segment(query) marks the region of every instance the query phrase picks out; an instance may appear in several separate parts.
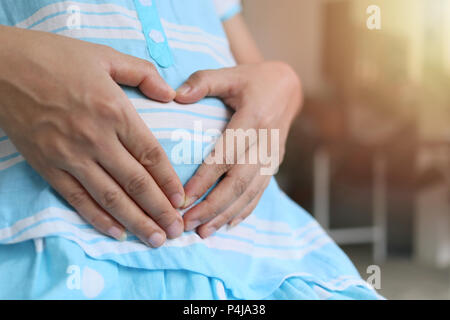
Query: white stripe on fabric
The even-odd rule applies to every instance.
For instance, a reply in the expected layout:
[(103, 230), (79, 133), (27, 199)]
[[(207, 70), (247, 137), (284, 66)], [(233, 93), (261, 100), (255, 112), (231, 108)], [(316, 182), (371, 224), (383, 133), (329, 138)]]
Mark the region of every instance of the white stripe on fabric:
[(137, 14), (134, 10), (130, 10), (118, 5), (112, 4), (91, 4), (82, 2), (70, 1), (63, 1), (45, 6), (37, 11), (31, 16), (20, 23), (16, 24), (16, 27), (24, 28), (28, 28), (50, 16), (55, 15), (61, 13), (67, 12), (71, 6), (77, 6), (81, 12), (100, 13), (106, 14), (107, 13), (121, 13), (137, 20)]
[(4, 140), (0, 142), (0, 159), (11, 155), (18, 152), (16, 148), (11, 141), (11, 140), (7, 139), (9, 140)]
[(223, 282), (220, 280), (216, 279), (217, 283), (216, 284), (216, 294), (219, 300), (228, 300), (227, 297), (227, 296)]
[[(150, 249), (141, 243), (128, 241), (124, 242), (108, 241), (108, 238), (104, 237), (106, 241), (93, 243), (86, 243), (103, 237), (92, 229), (80, 229), (72, 225), (59, 221), (45, 224), (41, 224), (36, 227), (25, 232), (13, 242), (17, 242), (29, 239), (34, 239), (42, 237), (60, 232), (68, 232), (74, 234), (65, 236), (66, 239), (72, 240), (80, 245), (87, 254), (96, 257), (110, 253), (123, 254), (133, 252), (146, 251)], [(288, 256), (274, 250), (263, 252), (257, 248), (247, 246), (247, 250), (243, 250), (242, 243), (220, 239), (218, 244), (218, 239), (214, 237), (209, 241), (201, 240), (196, 234), (190, 234), (176, 240), (171, 240), (167, 242), (166, 246), (185, 246), (197, 243), (203, 243), (208, 247), (223, 250), (230, 250), (257, 256), (278, 258), (299, 259), (308, 253), (317, 249), (332, 241), (326, 238), (322, 238), (318, 241), (312, 242), (309, 246), (296, 251)], [(42, 220), (52, 218), (62, 217), (67, 221), (76, 224), (83, 224), (85, 223), (75, 212), (54, 208), (49, 208), (44, 211), (39, 213), (34, 216), (20, 221), (10, 228), (0, 229), (0, 240), (9, 237), (18, 232)], [(361, 279), (354, 276), (343, 276), (327, 281), (323, 281), (312, 275), (307, 273), (294, 273), (286, 276), (281, 280), (280, 285), (287, 279), (293, 277), (301, 277), (322, 287), (334, 291), (342, 291), (351, 286), (363, 286), (372, 289), (371, 286)], [(184, 237), (184, 244), (180, 243)]]
[(312, 288), (319, 298), (319, 299), (324, 300), (331, 298), (333, 295), (332, 293), (326, 290), (319, 286), (315, 285)]
[[(141, 117), (150, 129), (154, 131), (154, 136), (158, 139), (173, 139), (175, 130), (188, 130), (190, 133), (190, 138), (194, 141), (211, 142), (210, 135), (204, 134), (200, 134), (193, 131), (196, 129), (196, 122), (200, 122), (202, 127), (203, 133), (208, 130), (214, 129), (221, 132), (225, 129), (227, 121), (231, 117), (231, 112), (228, 108), (217, 107), (200, 104), (183, 105), (174, 102), (165, 104), (156, 102), (146, 99), (131, 99), (132, 103), (140, 113)], [(8, 137), (2, 136), (7, 139), (0, 141), (0, 160), (5, 157), (13, 156), (14, 154), (18, 153), (17, 149)], [(23, 156), (17, 155), (17, 156), (0, 162), (0, 169), (6, 169), (23, 160)], [(168, 129), (163, 131), (158, 131), (158, 129)], [(168, 110), (166, 112), (160, 110)]]
[[(98, 257), (107, 254), (125, 254), (134, 252), (151, 250), (147, 246), (137, 241), (128, 241), (122, 242), (112, 241), (105, 237), (96, 238), (96, 240), (101, 239), (105, 241), (97, 241), (94, 243), (89, 243), (87, 230), (81, 229), (61, 221), (52, 221), (54, 222), (43, 223), (25, 231), (10, 243), (20, 242), (38, 237), (54, 236), (58, 236), (59, 233), (63, 233), (62, 237), (73, 241), (79, 244), (82, 249), (88, 254), (94, 257)], [(255, 257), (263, 258), (286, 259), (290, 260), (295, 259), (301, 259), (307, 254), (333, 241), (327, 237), (317, 239), (303, 248), (296, 248), (284, 250), (272, 248), (263, 248), (256, 245), (233, 239), (226, 239), (213, 236), (203, 241), (198, 235), (190, 233), (174, 240), (168, 240), (164, 246), (169, 247), (186, 247), (195, 244), (200, 244), (212, 249), (231, 251), (236, 252)]]
[(156, 131), (152, 130), (152, 133), (155, 138), (159, 140), (171, 140), (175, 142), (186, 141), (199, 142), (204, 143), (208, 143), (212, 144), (212, 143), (217, 140), (212, 140), (214, 137), (214, 139), (218, 139), (221, 135), (210, 136), (212, 135), (202, 134), (198, 134), (191, 132), (189, 132), (189, 137), (188, 137), (184, 135), (175, 135), (174, 130), (170, 129), (167, 130), (163, 131)]
[(0, 162), (0, 170), (4, 170), (13, 166), (21, 162), (25, 161), (25, 160), (22, 155), (17, 155), (17, 156), (6, 161)]
[[(29, 18), (22, 22), (16, 24), (16, 27), (27, 28), (40, 31), (51, 32), (74, 38), (96, 38), (119, 39), (145, 40), (140, 22), (137, 18), (136, 12), (128, 10), (117, 5), (95, 4), (88, 4), (70, 1), (67, 1), (50, 5), (39, 10)], [(179, 25), (162, 20), (169, 41), (169, 45), (176, 49), (180, 49), (194, 52), (198, 52), (209, 55), (221, 64), (226, 67), (234, 66), (236, 64), (229, 48), (227, 40), (210, 34), (197, 27)], [(67, 11), (69, 7), (75, 5), (80, 9), (81, 24), (80, 28), (70, 28), (66, 25), (71, 13)]]
[[(255, 257), (281, 259), (289, 259), (287, 260), (295, 259), (299, 260), (309, 253), (324, 246), (325, 245), (332, 242), (329, 237), (323, 237), (315, 239), (306, 246), (302, 248), (283, 249), (279, 248), (266, 248), (260, 247), (256, 244), (249, 243), (234, 239), (226, 239), (216, 235), (201, 241), (206, 247), (213, 249), (226, 250), (240, 253)], [(183, 237), (177, 239), (168, 241), (167, 246), (174, 247), (182, 247), (186, 245), (180, 241), (184, 240)], [(197, 239), (198, 235), (191, 235)]]
[(203, 130), (211, 130), (213, 129), (222, 131), (226, 128), (227, 120), (201, 118), (200, 116), (195, 115), (171, 113), (157, 112), (159, 113), (140, 113), (140, 116), (144, 121), (150, 129), (169, 128), (176, 128), (180, 129), (195, 130), (195, 122), (201, 122)]
[[(84, 14), (80, 14), (81, 24), (82, 28), (89, 27), (104, 27), (105, 29), (109, 27), (120, 28), (132, 28), (137, 30), (135, 31), (142, 31), (142, 27), (140, 22), (125, 16), (118, 14), (100, 15)], [(32, 30), (51, 32), (58, 29), (67, 28), (67, 21), (71, 14), (68, 13), (49, 18), (30, 28)]]
[[(278, 246), (282, 247), (287, 245), (290, 246), (303, 246), (307, 244), (314, 239), (324, 235), (324, 231), (320, 229), (308, 230), (312, 232), (306, 232), (300, 239), (296, 239), (290, 236), (280, 235), (270, 235), (258, 233), (256, 231), (246, 228), (237, 226), (237, 227), (231, 229), (225, 234), (227, 235), (239, 237), (258, 244), (269, 246)], [(221, 234), (221, 230), (219, 230), (217, 234)]]
[[(306, 281), (314, 283), (328, 290), (333, 291), (343, 291), (352, 286), (361, 286), (373, 290), (373, 288), (366, 282), (360, 278), (353, 276), (344, 275), (329, 281), (324, 281), (319, 279), (315, 276), (311, 274), (307, 273), (299, 272), (301, 273), (293, 273), (286, 276), (280, 281), (280, 285), (285, 281), (290, 278), (297, 277), (301, 278)], [(338, 283), (343, 280), (345, 281), (336, 286), (335, 283)]]
[[(15, 243), (31, 239), (54, 235), (58, 233), (67, 233), (63, 237), (76, 241), (89, 255), (98, 256), (111, 253), (116, 254), (121, 254), (139, 251), (150, 250), (146, 246), (136, 241), (115, 242), (92, 229), (80, 228), (75, 225), (85, 225), (85, 223), (75, 212), (64, 210), (57, 208), (49, 208), (29, 218), (20, 221), (8, 228), (0, 229), (0, 240), (9, 243)], [(183, 247), (198, 243), (214, 249), (233, 251), (253, 256), (284, 259), (300, 259), (305, 255), (312, 251), (332, 241), (326, 236), (316, 238), (301, 244), (303, 247), (295, 247), (287, 249), (264, 247), (264, 244), (254, 243), (249, 243), (241, 240), (224, 238), (216, 236), (203, 240), (197, 235), (193, 233), (189, 233), (177, 239), (168, 241), (164, 246), (173, 247)], [(293, 243), (287, 243), (289, 238), (287, 236), (283, 246), (293, 245)], [(14, 239), (8, 241), (6, 240), (16, 235)], [(273, 236), (267, 234), (267, 238), (272, 238)], [(65, 220), (63, 221), (54, 218), (61, 218)], [(239, 234), (240, 238), (246, 235)], [(244, 233), (249, 230), (243, 230)]]
[(191, 43), (196, 43), (205, 44), (210, 47), (214, 50), (218, 52), (224, 59), (232, 61), (233, 59), (231, 52), (228, 45), (220, 44), (214, 41), (212, 41), (206, 37), (200, 34), (188, 34), (170, 30), (166, 30), (166, 34), (169, 40), (178, 40)]
[[(32, 216), (18, 221), (8, 228), (0, 229), (0, 240), (13, 236), (17, 232), (34, 224), (45, 219), (60, 217), (69, 222), (75, 224), (84, 225), (88, 225), (86, 221), (81, 218), (75, 211), (52, 207), (50, 207), (37, 213)], [(306, 231), (320, 226), (316, 221), (312, 220), (306, 224), (306, 225), (296, 229), (292, 228), (286, 223), (277, 221), (260, 219), (254, 215), (250, 215), (245, 221), (249, 225), (258, 232), (267, 232), (291, 234), (297, 237)], [(248, 230), (248, 226), (244, 229)], [(244, 232), (249, 232), (247, 231), (241, 230)]]
[(132, 30), (98, 29), (85, 29), (71, 29), (63, 30), (56, 33), (62, 35), (69, 37), (81, 39), (82, 38), (92, 38), (113, 39), (120, 39), (141, 40), (145, 40), (144, 35), (140, 32)]
[(212, 57), (220, 64), (225, 67), (230, 67), (235, 65), (234, 61), (232, 61), (229, 59), (222, 58), (221, 56), (217, 54), (209, 47), (205, 45), (197, 44), (186, 43), (178, 41), (172, 40), (168, 40), (169, 45), (171, 48), (178, 49), (195, 52), (199, 52), (210, 55)]
[(214, 41), (219, 43), (220, 44), (228, 46), (228, 41), (226, 38), (222, 37), (216, 36), (207, 32), (200, 28), (195, 26), (185, 25), (181, 25), (174, 23), (168, 21), (164, 19), (161, 19), (161, 22), (166, 32), (172, 30), (186, 33), (190, 33), (199, 34), (211, 41)]
[(42, 253), (44, 250), (44, 239), (42, 238), (36, 238), (35, 240), (34, 238), (35, 252), (38, 253)]
[(184, 112), (194, 112), (200, 114), (221, 118), (225, 118), (230, 119), (232, 112), (228, 108), (222, 107), (211, 106), (203, 104), (198, 103), (192, 104), (182, 104), (174, 102), (162, 103), (154, 101), (147, 99), (136, 99), (134, 98), (130, 100), (136, 109), (151, 110), (160, 109), (164, 109), (177, 111)]
[(250, 215), (243, 223), (245, 224), (249, 224), (253, 226), (259, 230), (269, 232), (273, 232), (275, 231), (281, 233), (293, 233), (294, 236), (297, 236), (309, 229), (314, 227), (318, 227), (320, 225), (314, 220), (312, 220), (304, 226), (298, 229), (294, 229), (290, 227), (288, 223), (276, 221), (266, 220), (260, 219), (254, 215)]
[(18, 221), (11, 226), (6, 228), (0, 229), (0, 241), (4, 241), (4, 239), (9, 238), (13, 236), (20, 231), (29, 227), (41, 221), (46, 219), (57, 218), (62, 218), (70, 223), (82, 225), (88, 225), (76, 212), (62, 209), (58, 208), (50, 207), (39, 212), (31, 216)]

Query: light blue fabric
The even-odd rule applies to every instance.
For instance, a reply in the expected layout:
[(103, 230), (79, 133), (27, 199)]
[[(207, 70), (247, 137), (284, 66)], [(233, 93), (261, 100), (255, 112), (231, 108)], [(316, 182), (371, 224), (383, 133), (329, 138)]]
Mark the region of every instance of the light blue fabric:
[[(87, 298), (110, 299), (282, 299), (375, 299), (380, 298), (361, 278), (346, 256), (307, 213), (284, 194), (273, 179), (252, 215), (236, 228), (219, 230), (214, 236), (205, 240), (190, 232), (158, 249), (148, 248), (131, 235), (126, 242), (118, 242), (100, 234), (85, 222), (25, 161), (6, 135), (0, 131), (0, 298), (51, 299), (80, 299)], [(70, 1), (48, 0), (2, 0), (0, 4), (0, 23), (18, 27), (55, 33), (110, 46), (124, 53), (152, 61), (169, 84), (177, 88), (196, 70), (221, 68), (235, 65), (221, 22), (237, 12), (240, 3), (235, 0), (216, 1), (208, 0), (86, 0)], [(207, 98), (194, 105), (162, 104), (148, 100), (135, 88), (123, 88), (142, 118), (160, 142), (173, 162), (181, 144), (201, 148), (205, 154), (213, 147), (208, 129), (223, 130), (232, 113), (219, 99)], [(194, 173), (203, 159), (191, 158), (193, 164), (174, 164), (175, 170), (184, 184)], [(179, 128), (193, 135), (178, 140), (173, 137)]]

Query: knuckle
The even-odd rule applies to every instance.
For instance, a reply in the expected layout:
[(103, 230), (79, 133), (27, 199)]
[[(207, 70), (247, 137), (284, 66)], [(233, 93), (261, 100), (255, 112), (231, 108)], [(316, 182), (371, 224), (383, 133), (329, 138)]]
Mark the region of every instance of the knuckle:
[(199, 81), (205, 76), (206, 72), (205, 70), (199, 70), (201, 71), (197, 71), (190, 76), (190, 81), (196, 82)]
[(151, 62), (147, 61), (143, 61), (144, 71), (149, 74), (153, 75), (156, 71), (156, 68), (155, 67)]
[(115, 123), (120, 122), (124, 117), (124, 113), (125, 113), (124, 109), (120, 103), (118, 103), (119, 99), (110, 95), (106, 97), (100, 96), (95, 98), (92, 104), (95, 109), (95, 113), (100, 119)]
[(139, 195), (147, 191), (149, 187), (149, 179), (147, 176), (143, 175), (139, 175), (130, 179), (125, 188), (128, 194), (135, 196)]
[(301, 90), (301, 81), (298, 75), (294, 70), (289, 64), (283, 62), (279, 62), (278, 65), (279, 66), (282, 77), (288, 83), (286, 84), (298, 90)]
[(226, 169), (229, 169), (235, 162), (236, 155), (234, 151), (235, 150), (230, 150), (226, 149), (224, 152), (224, 156), (223, 154), (221, 161), (223, 162), (221, 164), (225, 166)]
[(170, 177), (165, 178), (163, 182), (161, 184), (161, 188), (164, 190), (174, 190), (174, 191), (179, 189), (179, 186), (178, 179), (172, 176), (168, 176)]
[(233, 165), (229, 164), (225, 163), (225, 164), (216, 165), (215, 164), (214, 169), (216, 176), (221, 176), (231, 169), (231, 166)]
[(174, 213), (174, 211), (168, 208), (164, 208), (159, 212), (160, 213), (151, 217), (160, 225), (168, 225), (175, 220), (173, 219)]
[(76, 173), (85, 173), (89, 171), (88, 169), (90, 166), (90, 161), (87, 159), (82, 158), (78, 159), (75, 159), (71, 157), (67, 156), (64, 158), (64, 162), (62, 165), (62, 167), (66, 168), (68, 171)]
[(249, 179), (242, 177), (238, 177), (234, 180), (233, 185), (233, 190), (235, 194), (236, 197), (238, 197), (242, 195), (245, 191), (247, 188), (249, 183)]
[(94, 46), (98, 51), (106, 56), (110, 56), (114, 55), (118, 53), (118, 51), (113, 48), (109, 46), (100, 44), (95, 44), (94, 42)]
[(247, 190), (247, 199), (249, 203), (254, 200), (257, 196), (259, 192), (257, 189), (254, 189), (252, 188)]
[(153, 146), (155, 147), (148, 148), (144, 150), (141, 154), (139, 160), (142, 165), (146, 167), (151, 167), (149, 168), (156, 166), (162, 162), (164, 156), (163, 152), (165, 152), (158, 146)]
[(110, 109), (115, 103), (114, 99), (109, 95), (109, 96), (105, 94), (97, 93), (97, 95), (93, 97), (91, 103), (92, 103), (92, 107), (100, 111), (103, 109)]
[(120, 191), (118, 190), (108, 190), (103, 193), (101, 200), (101, 205), (107, 210), (112, 210), (116, 208), (118, 206), (122, 196)]
[(60, 138), (55, 138), (50, 140), (44, 141), (41, 140), (36, 142), (36, 143), (43, 152), (45, 152), (46, 157), (57, 162), (55, 163), (65, 162), (70, 159), (72, 159), (72, 153), (65, 140)]
[(78, 118), (76, 119), (70, 119), (68, 125), (69, 126), (72, 138), (79, 142), (86, 143), (89, 145), (95, 145), (99, 139), (98, 140), (97, 130), (93, 124), (90, 119), (82, 119)]
[(217, 207), (213, 204), (211, 199), (205, 199), (206, 212), (207, 214), (211, 219), (216, 217), (219, 215), (219, 211)]
[(82, 206), (88, 201), (89, 197), (86, 191), (79, 189), (69, 193), (66, 198), (66, 199), (70, 205), (76, 208)]

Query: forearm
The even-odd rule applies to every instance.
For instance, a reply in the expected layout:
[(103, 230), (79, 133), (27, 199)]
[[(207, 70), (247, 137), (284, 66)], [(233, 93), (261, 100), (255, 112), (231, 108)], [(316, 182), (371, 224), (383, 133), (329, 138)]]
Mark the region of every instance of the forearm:
[(249, 30), (245, 21), (242, 15), (239, 14), (224, 22), (224, 27), (230, 44), (231, 50), (238, 64), (250, 64), (263, 62), (264, 58), (253, 37)]
[(272, 71), (272, 77), (275, 78), (283, 79), (283, 84), (287, 89), (290, 94), (290, 100), (287, 109), (285, 110), (287, 115), (287, 123), (291, 123), (293, 119), (297, 116), (301, 108), (303, 98), (302, 93), (301, 82), (297, 74), (290, 65), (284, 62), (265, 61), (262, 53), (258, 47), (242, 15), (239, 14), (224, 22), (224, 27), (228, 38), (233, 55), (238, 65), (249, 64), (269, 64), (273, 66), (269, 67)]

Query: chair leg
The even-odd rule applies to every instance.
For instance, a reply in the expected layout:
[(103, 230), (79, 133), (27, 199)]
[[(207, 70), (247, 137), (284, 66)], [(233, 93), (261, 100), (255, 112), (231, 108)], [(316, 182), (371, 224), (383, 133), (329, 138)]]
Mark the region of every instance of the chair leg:
[(386, 174), (386, 161), (385, 156), (381, 153), (377, 153), (374, 160), (373, 175), (373, 217), (374, 231), (373, 254), (373, 259), (375, 263), (380, 264), (386, 260), (387, 254), (387, 197)]
[(314, 216), (319, 223), (325, 230), (329, 230), (330, 198), (329, 192), (330, 186), (330, 161), (328, 153), (324, 147), (321, 147), (316, 150), (314, 154), (313, 183), (314, 184), (313, 207)]

